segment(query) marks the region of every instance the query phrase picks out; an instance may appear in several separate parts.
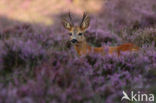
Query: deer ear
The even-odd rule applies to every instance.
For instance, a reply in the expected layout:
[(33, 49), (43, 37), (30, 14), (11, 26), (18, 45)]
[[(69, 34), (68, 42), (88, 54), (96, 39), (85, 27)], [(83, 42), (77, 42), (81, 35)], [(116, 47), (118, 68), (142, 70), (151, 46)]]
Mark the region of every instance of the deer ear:
[(80, 28), (83, 30), (87, 29), (89, 27), (90, 23), (90, 17), (86, 16), (88, 17), (84, 18), (84, 19), (80, 25)]
[(65, 19), (62, 19), (62, 23), (65, 29), (71, 30), (72, 28), (74, 26)]

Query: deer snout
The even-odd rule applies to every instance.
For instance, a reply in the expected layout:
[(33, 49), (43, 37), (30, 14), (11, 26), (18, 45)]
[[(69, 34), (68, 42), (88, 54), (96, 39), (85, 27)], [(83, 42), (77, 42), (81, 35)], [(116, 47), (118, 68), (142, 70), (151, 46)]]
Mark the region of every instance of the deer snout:
[(75, 39), (72, 39), (71, 41), (72, 43), (76, 43), (79, 42)]

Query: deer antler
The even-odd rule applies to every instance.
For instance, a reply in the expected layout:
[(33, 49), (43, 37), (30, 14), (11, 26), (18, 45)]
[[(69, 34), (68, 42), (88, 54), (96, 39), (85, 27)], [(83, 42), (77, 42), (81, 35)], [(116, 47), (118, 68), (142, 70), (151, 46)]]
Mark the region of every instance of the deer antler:
[(70, 11), (68, 15), (69, 17), (69, 19), (72, 25), (74, 25), (72, 19)]
[(81, 26), (87, 16), (87, 13), (85, 11), (83, 14), (82, 20), (80, 24)]

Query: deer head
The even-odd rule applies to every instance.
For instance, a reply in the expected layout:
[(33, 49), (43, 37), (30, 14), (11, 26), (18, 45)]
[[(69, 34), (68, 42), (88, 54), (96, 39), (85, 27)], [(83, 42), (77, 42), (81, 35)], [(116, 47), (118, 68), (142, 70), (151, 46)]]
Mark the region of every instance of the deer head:
[(88, 27), (89, 27), (90, 21), (90, 17), (86, 14), (88, 13), (84, 13), (81, 21), (79, 25), (74, 25), (73, 21), (72, 20), (71, 14), (69, 12), (68, 17), (69, 15), (69, 21), (65, 18), (62, 19), (62, 23), (65, 29), (67, 29), (69, 32), (70, 38), (70, 42), (71, 40), (72, 44), (75, 44), (86, 41), (85, 38), (84, 34)]

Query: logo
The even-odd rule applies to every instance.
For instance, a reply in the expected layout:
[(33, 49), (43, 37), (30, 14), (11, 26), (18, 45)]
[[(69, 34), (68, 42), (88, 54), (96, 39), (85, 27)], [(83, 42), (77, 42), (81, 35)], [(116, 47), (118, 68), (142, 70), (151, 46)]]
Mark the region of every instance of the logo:
[(139, 91), (136, 93), (133, 92), (135, 91), (131, 91), (131, 94), (129, 98), (128, 94), (124, 91), (122, 92), (123, 94), (123, 98), (122, 96), (121, 101), (125, 100), (132, 101), (142, 101), (140, 102), (145, 101), (152, 101), (150, 102), (154, 101), (154, 94), (143, 94)]

